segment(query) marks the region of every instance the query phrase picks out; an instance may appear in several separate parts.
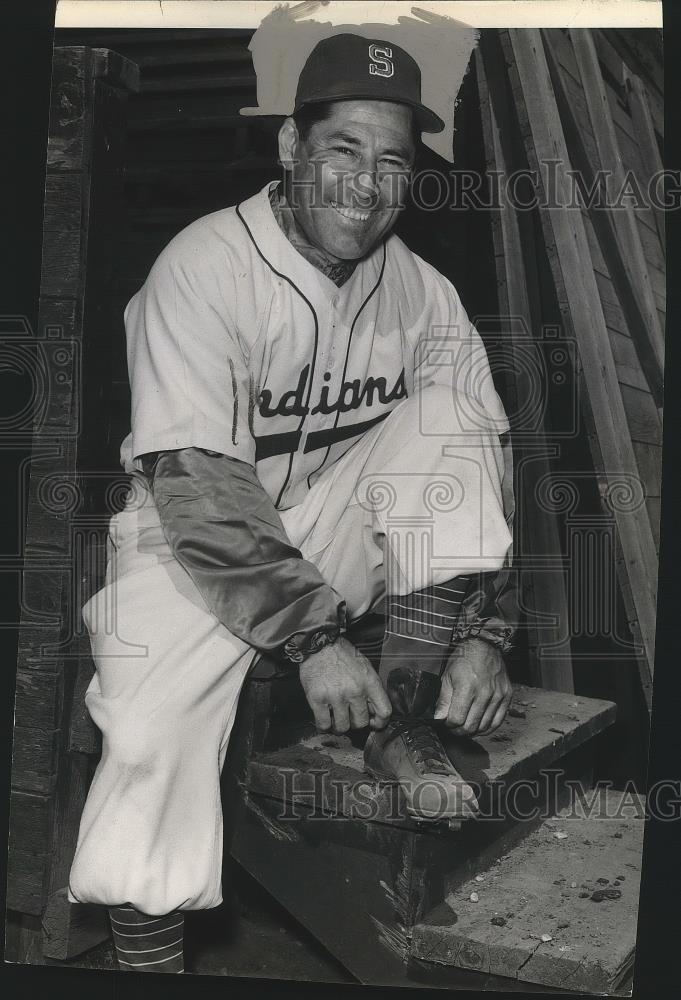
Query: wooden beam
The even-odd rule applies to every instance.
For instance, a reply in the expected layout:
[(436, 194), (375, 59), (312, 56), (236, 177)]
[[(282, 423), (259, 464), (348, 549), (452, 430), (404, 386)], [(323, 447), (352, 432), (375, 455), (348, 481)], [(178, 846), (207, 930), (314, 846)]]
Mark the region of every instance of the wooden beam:
[[(622, 192), (625, 182), (625, 173), (614, 124), (593, 38), (589, 31), (569, 31), (580, 74), (600, 161), (596, 167), (606, 171), (613, 181), (612, 193)], [(654, 298), (635, 215), (628, 199), (623, 199), (623, 204), (612, 211), (611, 216), (618, 239), (618, 248), (623, 260), (633, 291), (639, 302), (639, 307), (645, 319), (650, 350), (656, 359), (661, 371), (664, 371), (664, 340), (658, 317)]]
[(50, 895), (42, 920), (43, 938), (43, 955), (47, 958), (62, 961), (76, 956), (108, 939), (110, 932), (106, 908), (102, 906), (73, 904), (68, 901), (66, 887)]
[[(561, 311), (578, 345), (580, 356), (580, 380), (582, 404), (602, 502), (615, 521), (621, 557), (617, 559), (618, 574), (632, 634), (644, 647), (639, 663), (644, 692), (650, 706), (654, 661), (657, 561), (650, 523), (645, 509), (628, 510), (613, 502), (611, 511), (607, 500), (621, 475), (637, 477), (637, 468), (616, 371), (581, 213), (563, 208), (571, 201), (567, 171), (571, 166), (540, 33), (537, 29), (511, 29), (500, 32), (530, 167), (537, 172), (541, 205), (540, 216)], [(555, 201), (547, 198), (545, 163), (554, 163)]]
[[(620, 214), (599, 209), (585, 216), (584, 221), (592, 259), (607, 325), (611, 325), (608, 308), (603, 298), (603, 279), (614, 287), (618, 307), (624, 318), (616, 328), (630, 335), (635, 346), (638, 362), (657, 405), (661, 408), (663, 393), (663, 367), (650, 347), (649, 323), (641, 295), (637, 295), (635, 285), (621, 248), (622, 240), (617, 237), (615, 216)], [(573, 104), (558, 63), (556, 55), (545, 31), (545, 52), (567, 145), (570, 151), (572, 165), (582, 176), (589, 186), (594, 184), (597, 169), (602, 166), (598, 160), (598, 153), (593, 140), (590, 147), (585, 140), (583, 124), (574, 113)], [(640, 231), (635, 219), (634, 223), (640, 239)], [(649, 273), (644, 259), (644, 273)]]
[[(530, 643), (535, 659), (536, 680), (545, 688), (570, 692), (574, 690), (569, 635), (569, 619), (563, 567), (563, 557), (555, 514), (536, 503), (530, 508), (538, 483), (551, 473), (546, 451), (547, 445), (542, 427), (534, 435), (532, 449), (514, 444), (515, 461), (532, 451), (531, 460), (523, 463), (522, 494), (518, 498), (519, 515), (523, 520), (529, 551), (520, 553), (520, 557), (551, 559), (555, 569), (539, 575), (530, 568), (526, 571), (529, 584), (528, 602), (536, 613), (537, 621), (527, 620)], [(530, 346), (527, 342), (533, 327), (522, 242), (517, 212), (504, 197), (493, 229), (500, 314), (509, 318), (510, 354), (518, 349), (518, 330), (514, 318), (524, 319), (527, 332), (522, 338), (525, 352)], [(500, 172), (502, 185), (513, 167), (507, 128), (504, 136), (500, 123), (508, 124), (503, 66), (489, 43), (476, 49), (475, 55), (485, 149), (488, 169)], [(521, 412), (530, 404), (536, 388), (522, 363), (513, 364), (516, 412)], [(556, 624), (537, 624), (557, 619)], [(554, 647), (553, 656), (547, 651)]]
[[(651, 178), (663, 170), (663, 166), (659, 151), (656, 132), (653, 122), (646, 89), (641, 79), (625, 66), (624, 71), (624, 81), (629, 100), (629, 104), (634, 127), (639, 140), (639, 149), (646, 173)], [(666, 250), (665, 222), (664, 209), (654, 204), (653, 209), (657, 229), (663, 254)]]

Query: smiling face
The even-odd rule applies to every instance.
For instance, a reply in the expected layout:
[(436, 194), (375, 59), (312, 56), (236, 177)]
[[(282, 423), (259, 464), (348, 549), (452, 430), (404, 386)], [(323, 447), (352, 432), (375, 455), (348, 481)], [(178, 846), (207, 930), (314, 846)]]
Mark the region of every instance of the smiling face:
[(301, 140), (292, 117), (287, 119), (279, 133), (280, 160), (288, 172), (288, 200), (298, 224), (312, 243), (331, 257), (340, 260), (355, 260), (365, 256), (391, 231), (404, 204), (415, 151), (412, 129), (411, 109), (406, 106), (382, 101), (344, 101), (331, 104), (327, 119), (314, 123), (305, 138)]

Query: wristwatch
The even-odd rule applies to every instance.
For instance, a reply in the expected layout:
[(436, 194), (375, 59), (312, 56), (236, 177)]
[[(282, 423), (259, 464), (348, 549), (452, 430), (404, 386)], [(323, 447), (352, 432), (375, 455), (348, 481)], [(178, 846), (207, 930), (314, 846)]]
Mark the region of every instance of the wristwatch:
[(306, 633), (296, 633), (285, 643), (282, 654), (284, 659), (291, 663), (299, 664), (312, 654), (333, 643), (340, 637), (340, 627), (322, 629), (312, 634)]

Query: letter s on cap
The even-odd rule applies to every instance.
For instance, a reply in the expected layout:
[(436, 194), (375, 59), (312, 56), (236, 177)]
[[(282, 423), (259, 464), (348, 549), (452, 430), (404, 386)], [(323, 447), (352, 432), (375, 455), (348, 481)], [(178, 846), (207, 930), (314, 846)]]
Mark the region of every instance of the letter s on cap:
[(394, 74), (394, 66), (392, 61), (392, 48), (385, 46), (379, 46), (372, 43), (369, 47), (369, 57), (371, 61), (369, 65), (369, 74), (391, 78)]

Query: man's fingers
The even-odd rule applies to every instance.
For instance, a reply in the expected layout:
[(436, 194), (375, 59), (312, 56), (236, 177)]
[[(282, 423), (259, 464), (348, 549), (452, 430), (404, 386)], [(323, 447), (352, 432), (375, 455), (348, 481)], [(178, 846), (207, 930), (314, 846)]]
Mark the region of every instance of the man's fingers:
[(351, 701), (349, 707), (349, 711), (350, 725), (355, 729), (367, 727), (369, 724), (369, 710), (365, 699), (358, 698)]
[(333, 732), (340, 734), (347, 732), (350, 728), (349, 707), (346, 702), (334, 701), (331, 706), (333, 718)]
[(447, 719), (453, 692), (452, 686), (446, 674), (442, 679), (440, 690), (434, 710), (434, 719), (443, 720)]
[(487, 708), (494, 699), (494, 690), (490, 691), (483, 690), (476, 695), (470, 707), (465, 720), (461, 728), (462, 732), (467, 735), (474, 735), (478, 733), (481, 720), (484, 715)]
[(503, 722), (508, 710), (508, 708), (512, 699), (512, 691), (509, 692), (502, 700), (497, 709), (490, 725), (486, 733), (486, 735), (495, 731)]
[(371, 721), (372, 728), (380, 729), (384, 728), (392, 713), (392, 705), (388, 696), (377, 674), (373, 673), (367, 685), (367, 695), (366, 699), (374, 716)]
[(469, 711), (474, 701), (475, 695), (471, 686), (454, 689), (448, 711), (446, 723), (449, 728), (455, 729), (461, 727), (465, 724)]
[(477, 731), (478, 735), (486, 735), (489, 731), (498, 710), (503, 701), (503, 696), (501, 692), (496, 692), (488, 704), (477, 727)]
[(332, 722), (329, 704), (315, 703), (311, 703), (311, 707), (314, 715), (315, 724), (318, 730), (322, 732), (329, 732), (332, 727)]
[(392, 706), (390, 706), (390, 711), (386, 713), (385, 710), (378, 712), (372, 701), (367, 702), (369, 708), (370, 718), (369, 725), (371, 729), (376, 730), (384, 729), (388, 722), (392, 713)]

